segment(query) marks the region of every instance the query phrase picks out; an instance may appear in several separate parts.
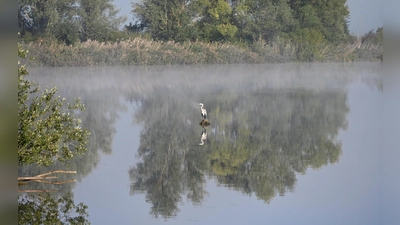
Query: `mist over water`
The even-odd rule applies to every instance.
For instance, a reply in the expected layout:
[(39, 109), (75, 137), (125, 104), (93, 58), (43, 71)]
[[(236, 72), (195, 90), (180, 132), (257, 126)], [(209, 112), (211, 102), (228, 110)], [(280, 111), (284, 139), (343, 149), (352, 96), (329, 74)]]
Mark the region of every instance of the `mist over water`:
[[(70, 100), (80, 96), (87, 110), (79, 113), (83, 126), (91, 132), (88, 153), (78, 157), (71, 162), (70, 168), (77, 171), (78, 182), (59, 187), (60, 192), (72, 190), (76, 202), (83, 202), (89, 206), (89, 219), (94, 224), (106, 224), (111, 222), (149, 224), (163, 223), (184, 224), (195, 221), (203, 224), (240, 223), (263, 224), (267, 221), (283, 224), (320, 224), (329, 218), (330, 224), (345, 224), (351, 220), (357, 224), (376, 224), (379, 220), (378, 210), (382, 203), (378, 201), (378, 189), (361, 186), (376, 181), (380, 176), (374, 171), (381, 165), (382, 161), (375, 161), (380, 141), (380, 125), (374, 122), (381, 117), (382, 65), (378, 63), (340, 63), (294, 64), (124, 67), (44, 68), (31, 68), (30, 78), (36, 80), (42, 87), (57, 85), (60, 95)], [(201, 127), (200, 102), (207, 108), (209, 125)], [(19, 169), (21, 175), (41, 168), (25, 167)], [(307, 216), (310, 211), (315, 211), (315, 217)], [(57, 164), (52, 167), (58, 169), (64, 166)], [(331, 218), (336, 214), (345, 216)], [(353, 201), (347, 200), (355, 195)]]
[[(125, 67), (120, 66), (115, 67), (59, 68), (36, 68), (32, 69), (30, 77), (36, 80), (43, 86), (51, 86), (56, 85), (60, 90), (71, 89), (88, 92), (103, 90), (107, 90), (108, 94), (117, 97), (126, 97), (128, 93), (136, 93), (140, 95), (150, 94), (156, 91), (164, 90), (169, 94), (175, 94), (175, 97), (183, 98), (194, 106), (199, 102), (204, 101), (204, 94), (215, 92), (227, 91), (239, 93), (253, 91), (275, 91), (283, 89), (287, 90), (299, 88), (314, 90), (344, 89), (350, 82), (360, 80), (368, 85), (375, 85), (382, 90), (381, 76), (375, 76), (383, 71), (379, 63), (356, 63), (352, 64), (334, 63), (306, 64), (294, 64), (238, 65), (177, 66)], [(76, 93), (73, 97), (83, 97)]]

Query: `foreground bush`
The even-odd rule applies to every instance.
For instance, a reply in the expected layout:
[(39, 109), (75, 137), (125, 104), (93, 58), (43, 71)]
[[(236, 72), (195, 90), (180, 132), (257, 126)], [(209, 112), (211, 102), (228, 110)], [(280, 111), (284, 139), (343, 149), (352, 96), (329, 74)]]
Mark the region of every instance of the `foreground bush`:
[[(56, 87), (42, 91), (37, 83), (26, 79), (28, 72), (25, 65), (22, 65), (18, 60), (18, 159), (19, 165), (35, 164), (47, 166), (57, 161), (66, 162), (77, 154), (81, 154), (87, 151), (87, 140), (89, 136), (89, 132), (81, 127), (81, 120), (75, 117), (74, 111), (84, 110), (84, 106), (77, 98), (73, 104), (65, 103), (65, 98), (56, 95), (57, 91)], [(18, 54), (21, 60), (26, 58), (27, 52), (18, 44)]]

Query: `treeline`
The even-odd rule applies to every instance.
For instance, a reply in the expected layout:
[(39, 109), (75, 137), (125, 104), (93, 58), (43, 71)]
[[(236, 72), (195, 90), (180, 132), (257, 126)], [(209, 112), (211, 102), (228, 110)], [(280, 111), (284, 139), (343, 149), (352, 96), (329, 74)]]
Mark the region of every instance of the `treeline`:
[(140, 3), (133, 4), (133, 13), (137, 19), (136, 23), (125, 27), (129, 30), (136, 31), (144, 31), (150, 34), (153, 39), (165, 41), (169, 40), (180, 41), (190, 40), (215, 41), (232, 41), (251, 42), (262, 40), (269, 42), (280, 36), (293, 39), (294, 41), (319, 43), (324, 41), (335, 42), (347, 41), (349, 37), (347, 22), (349, 11), (346, 5), (346, 0), (333, 0), (329, 1), (319, 0), (221, 0), (171, 0), (167, 1), (153, 0), (145, 0)]
[(119, 34), (119, 27), (127, 18), (116, 16), (119, 11), (112, 3), (112, 0), (49, 0), (45, 1), (31, 0), (18, 0), (19, 7), (18, 12), (19, 31), (22, 39), (24, 42), (37, 41), (41, 42), (46, 39), (52, 39), (65, 44), (70, 45), (80, 41), (92, 40), (103, 41), (111, 41), (115, 39), (115, 36)]
[[(272, 58), (276, 61), (312, 61), (337, 60), (341, 61), (362, 60), (377, 60), (383, 56), (383, 27), (373, 30), (360, 38), (350, 35), (348, 28), (349, 11), (346, 5), (346, 0), (262, 0), (144, 0), (139, 3), (132, 3), (133, 21), (124, 26), (124, 30), (118, 30), (127, 18), (117, 16), (118, 11), (111, 0), (55, 0), (49, 1), (19, 0), (19, 28), (21, 41), (28, 43), (32, 42), (36, 43), (74, 45), (90, 40), (92, 41), (113, 43), (140, 38), (146, 41), (154, 41), (154, 45), (171, 42), (183, 44), (187, 43), (226, 44), (247, 50), (249, 54), (260, 54), (259, 59), (253, 61), (267, 61)], [(363, 51), (355, 51), (363, 45), (369, 45)], [(272, 53), (267, 51), (271, 49), (278, 49)], [(333, 50), (330, 46), (341, 47)], [(330, 54), (335, 57), (323, 57)], [(173, 52), (177, 55), (183, 52)], [(168, 60), (160, 63), (170, 63)], [(287, 57), (289, 51), (291, 56)], [(131, 60), (133, 64), (137, 63)]]

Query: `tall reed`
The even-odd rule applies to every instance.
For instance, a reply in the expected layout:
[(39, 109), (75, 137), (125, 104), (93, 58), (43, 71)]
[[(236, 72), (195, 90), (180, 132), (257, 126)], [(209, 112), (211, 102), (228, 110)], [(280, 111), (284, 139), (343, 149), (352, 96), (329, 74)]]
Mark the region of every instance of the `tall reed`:
[(257, 63), (280, 62), (309, 61), (353, 61), (357, 60), (370, 61), (379, 60), (379, 55), (383, 55), (383, 47), (372, 43), (355, 43), (336, 45), (324, 44), (318, 45), (308, 58), (301, 58), (306, 49), (298, 44), (290, 41), (278, 38), (269, 44), (262, 41), (256, 42), (249, 46), (225, 43), (214, 43), (192, 42), (177, 43), (172, 41), (165, 42), (153, 41), (142, 38), (134, 38), (112, 43), (107, 43), (90, 40), (70, 46), (59, 44), (52, 42), (34, 42), (23, 44), (24, 48), (29, 50), (36, 60), (27, 63), (39, 66), (90, 66), (113, 65), (153, 65), (176, 64), (216, 64), (239, 63)]

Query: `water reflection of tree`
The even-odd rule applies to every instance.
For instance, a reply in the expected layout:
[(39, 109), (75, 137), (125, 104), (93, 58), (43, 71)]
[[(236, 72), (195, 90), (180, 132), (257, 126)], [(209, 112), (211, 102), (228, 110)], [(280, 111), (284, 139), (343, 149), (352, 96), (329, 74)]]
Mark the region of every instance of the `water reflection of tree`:
[(188, 200), (195, 204), (201, 203), (204, 198), (205, 193), (204, 188), (204, 173), (207, 167), (207, 158), (202, 156), (205, 152), (204, 148), (200, 149), (194, 141), (198, 139), (198, 135), (193, 128), (190, 116), (192, 112), (190, 107), (185, 107), (181, 101), (176, 101), (174, 97), (163, 97), (165, 93), (161, 90), (154, 93), (150, 99), (143, 99), (141, 102), (141, 107), (136, 116), (136, 120), (140, 122), (145, 122), (140, 138), (140, 146), (138, 150), (138, 156), (144, 160), (131, 168), (129, 172), (132, 181), (131, 194), (142, 192), (146, 192), (146, 201), (151, 203), (152, 207), (150, 213), (156, 217), (161, 215), (163, 218), (174, 216), (179, 212), (178, 204), (183, 200), (181, 196), (185, 193)]
[[(348, 107), (346, 103), (346, 94), (341, 92), (317, 92), (301, 90), (295, 90), (288, 92), (256, 93), (249, 96), (241, 96), (232, 101), (230, 122), (219, 123), (226, 120), (217, 120), (219, 131), (217, 135), (218, 138), (210, 156), (210, 171), (216, 175), (218, 182), (248, 194), (254, 194), (268, 203), (277, 194), (283, 195), (286, 191), (294, 189), (296, 178), (296, 172), (304, 173), (308, 167), (318, 168), (329, 163), (337, 162), (341, 153), (341, 144), (336, 139), (339, 129), (345, 129), (347, 126), (345, 117), (348, 111)], [(229, 108), (224, 105), (219, 108)]]
[(34, 194), (19, 196), (18, 201), (18, 224), (85, 224), (89, 224), (89, 221), (87, 220), (88, 214), (86, 211), (88, 207), (82, 203), (75, 205), (72, 193), (67, 193), (60, 197), (55, 195), (47, 194)]
[(213, 145), (194, 146), (193, 142), (198, 139), (198, 133), (202, 128), (192, 121), (201, 119), (193, 109), (181, 102), (188, 102), (180, 96), (172, 96), (176, 91), (166, 90), (158, 91), (144, 99), (139, 100), (141, 107), (135, 118), (145, 124), (141, 135), (138, 156), (141, 160), (129, 171), (132, 182), (131, 193), (145, 192), (147, 201), (152, 204), (151, 215), (169, 217), (176, 215), (179, 210), (178, 203), (182, 201), (182, 195), (186, 194), (189, 200), (194, 203), (202, 203), (205, 194), (204, 185), (206, 174), (214, 176), (219, 183), (247, 194), (254, 194), (259, 198), (268, 202), (275, 196), (294, 189), (296, 181), (296, 173), (304, 173), (308, 167), (318, 168), (329, 163), (337, 162), (341, 153), (341, 144), (336, 138), (340, 129), (346, 129), (347, 125), (345, 116), (349, 110), (346, 101), (346, 93), (342, 90), (321, 91), (301, 89), (269, 90), (260, 89), (249, 92), (241, 92), (221, 90), (210, 94), (202, 94), (210, 115)]
[(82, 102), (85, 106), (86, 110), (82, 112), (77, 112), (82, 121), (82, 126), (86, 128), (90, 133), (88, 145), (88, 151), (82, 155), (78, 155), (64, 164), (59, 162), (46, 167), (33, 164), (19, 167), (18, 172), (19, 176), (33, 176), (46, 172), (67, 169), (77, 171), (77, 174), (57, 174), (57, 178), (55, 182), (29, 182), (23, 185), (19, 185), (20, 190), (35, 192), (49, 192), (56, 191), (55, 193), (47, 194), (22, 194), (18, 196), (18, 208), (19, 224), (24, 224), (28, 223), (37, 224), (90, 224), (87, 219), (88, 215), (86, 211), (87, 207), (81, 203), (76, 206), (71, 192), (76, 182), (57, 182), (62, 181), (80, 180), (92, 172), (100, 160), (100, 154), (112, 154), (112, 143), (116, 131), (114, 126), (120, 111), (126, 110), (125, 106), (119, 101), (119, 96), (114, 92), (114, 88), (104, 90), (97, 88), (91, 89), (86, 87), (76, 86), (70, 84), (59, 87), (59, 94), (70, 99), (79, 96), (82, 98)]
[[(60, 89), (60, 93), (64, 96), (82, 96), (82, 102), (85, 106), (86, 110), (80, 113), (79, 117), (82, 119), (82, 126), (86, 128), (90, 133), (88, 145), (88, 151), (82, 155), (78, 155), (65, 164), (57, 162), (47, 167), (43, 167), (35, 165), (31, 165), (23, 166), (18, 168), (20, 176), (30, 176), (39, 174), (50, 171), (67, 169), (78, 171), (77, 175), (65, 174), (61, 174), (57, 176), (59, 180), (67, 180), (76, 179), (79, 181), (93, 171), (97, 166), (100, 160), (101, 153), (106, 154), (111, 154), (113, 139), (116, 132), (115, 127), (115, 123), (118, 118), (119, 112), (127, 109), (119, 102), (118, 95), (110, 94), (111, 90), (97, 90), (88, 92), (85, 88), (79, 89), (71, 88)], [(71, 191), (76, 183), (71, 183), (60, 185), (47, 184), (35, 182), (25, 186), (20, 186), (20, 189), (29, 189), (40, 190), (47, 189), (57, 190), (61, 193), (66, 193)]]

